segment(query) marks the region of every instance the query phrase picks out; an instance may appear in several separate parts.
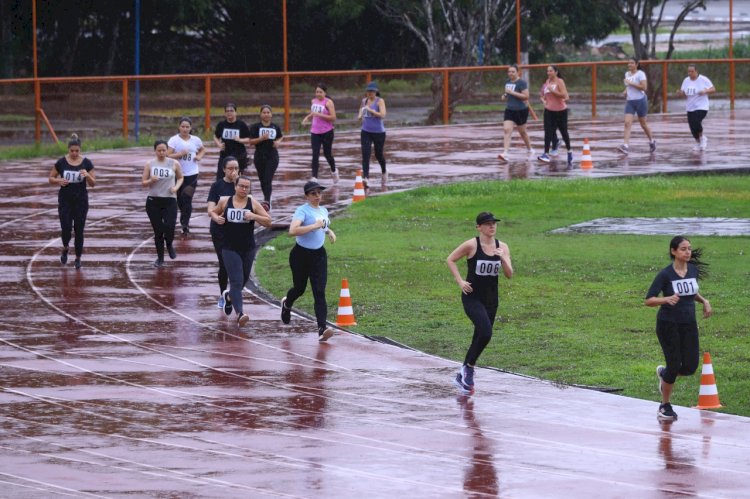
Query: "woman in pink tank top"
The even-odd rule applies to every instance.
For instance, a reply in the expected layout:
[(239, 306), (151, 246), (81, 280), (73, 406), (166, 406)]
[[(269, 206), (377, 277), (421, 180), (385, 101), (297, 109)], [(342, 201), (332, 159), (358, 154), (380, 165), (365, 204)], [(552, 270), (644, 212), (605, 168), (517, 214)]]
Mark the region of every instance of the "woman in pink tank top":
[(336, 170), (335, 161), (332, 152), (332, 147), (334, 136), (334, 128), (333, 124), (336, 119), (336, 114), (334, 102), (327, 95), (327, 86), (321, 83), (316, 86), (315, 93), (315, 97), (311, 102), (311, 111), (302, 121), (303, 126), (311, 122), (312, 170), (312, 180), (317, 181), (319, 166), (320, 149), (322, 144), (324, 155), (330, 167), (334, 185), (338, 182), (339, 176)]
[(572, 154), (568, 128), (568, 111), (566, 102), (569, 98), (567, 88), (558, 68), (550, 64), (547, 68), (547, 79), (541, 89), (541, 99), (544, 104), (544, 152), (537, 160), (547, 163), (551, 162), (550, 154), (550, 145), (555, 141), (557, 129), (559, 130), (567, 150), (567, 167), (572, 168)]

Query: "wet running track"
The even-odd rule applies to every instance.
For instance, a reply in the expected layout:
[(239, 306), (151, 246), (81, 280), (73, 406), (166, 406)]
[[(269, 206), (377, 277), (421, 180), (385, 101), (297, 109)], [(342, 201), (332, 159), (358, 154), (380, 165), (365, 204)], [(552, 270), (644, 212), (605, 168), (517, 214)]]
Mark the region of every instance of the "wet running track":
[[(192, 236), (175, 242), (178, 258), (157, 271), (140, 174), (150, 149), (86, 154), (95, 164), (99, 185), (91, 191), (83, 269), (60, 265), (56, 189), (45, 182), (53, 160), (4, 162), (0, 219), (3, 309), (0, 328), (0, 497), (185, 497), (208, 498), (261, 497), (530, 497), (750, 497), (750, 419), (678, 407), (679, 421), (662, 427), (655, 418), (658, 404), (482, 369), (480, 391), (472, 398), (457, 395), (450, 382), (458, 364), (340, 331), (326, 344), (318, 344), (314, 324), (299, 317), (283, 326), (276, 303), (246, 292), (251, 323), (242, 331), (216, 307), (215, 260), (203, 207), (215, 166), (215, 155), (206, 157), (196, 199)], [(708, 115), (709, 151), (695, 154), (683, 116), (649, 117), (659, 143), (656, 155), (649, 155), (643, 135), (635, 125), (631, 156), (625, 161), (615, 150), (623, 133), (621, 121), (572, 121), (572, 137), (590, 137), (595, 168), (588, 172), (530, 161), (516, 148), (509, 164), (496, 160), (501, 134), (499, 126), (452, 126), (388, 131), (389, 180), (381, 186), (377, 164), (373, 169), (371, 195), (437, 182), (515, 177), (632, 175), (658, 172), (742, 169), (750, 164), (748, 115), (731, 116)], [(307, 137), (291, 141), (281, 152), (282, 165), (276, 177), (273, 221), (283, 224), (299, 201), (308, 170)], [(359, 135), (339, 133), (333, 148), (343, 176), (339, 188), (326, 190), (324, 203), (345, 205), (351, 196), (359, 151)], [(541, 124), (532, 124), (532, 137), (539, 153)], [(581, 140), (575, 140), (575, 157), (579, 159)], [(330, 186), (328, 173), (320, 181)]]

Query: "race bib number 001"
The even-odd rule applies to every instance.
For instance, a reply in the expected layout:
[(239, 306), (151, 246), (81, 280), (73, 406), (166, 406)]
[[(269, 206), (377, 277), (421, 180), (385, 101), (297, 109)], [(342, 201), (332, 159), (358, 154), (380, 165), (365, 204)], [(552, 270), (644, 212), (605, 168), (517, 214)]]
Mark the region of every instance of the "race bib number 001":
[(71, 183), (79, 183), (83, 181), (83, 177), (80, 175), (79, 171), (69, 170), (64, 170), (63, 173), (63, 179)]
[(476, 267), (475, 274), (479, 276), (498, 276), (501, 263), (500, 261), (488, 260), (490, 261), (481, 260), (476, 261)]
[(696, 278), (689, 278), (687, 279), (676, 280), (672, 281), (672, 285), (674, 293), (679, 296), (688, 296), (695, 295), (699, 292), (699, 287)]
[(226, 221), (233, 223), (249, 223), (249, 220), (244, 220), (244, 213), (249, 210), (242, 209), (230, 208), (226, 210)]

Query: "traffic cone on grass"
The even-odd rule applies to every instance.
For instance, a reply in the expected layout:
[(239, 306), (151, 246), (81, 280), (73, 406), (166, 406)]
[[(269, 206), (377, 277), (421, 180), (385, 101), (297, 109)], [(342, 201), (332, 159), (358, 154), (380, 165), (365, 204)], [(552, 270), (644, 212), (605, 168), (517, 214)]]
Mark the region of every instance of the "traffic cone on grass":
[(336, 325), (339, 326), (356, 326), (357, 324), (353, 313), (353, 309), (348, 285), (348, 281), (345, 277), (342, 281), (342, 286), (339, 303)]
[(593, 163), (590, 148), (589, 142), (588, 138), (584, 138), (584, 142), (583, 151), (580, 164), (581, 169), (593, 169)]
[(365, 190), (362, 178), (362, 171), (358, 169), (355, 179), (355, 184), (354, 188), (352, 201), (357, 202), (365, 200), (366, 196)]
[(702, 409), (713, 409), (722, 407), (719, 400), (718, 391), (712, 366), (710, 354), (708, 351), (704, 353), (698, 404), (695, 408)]

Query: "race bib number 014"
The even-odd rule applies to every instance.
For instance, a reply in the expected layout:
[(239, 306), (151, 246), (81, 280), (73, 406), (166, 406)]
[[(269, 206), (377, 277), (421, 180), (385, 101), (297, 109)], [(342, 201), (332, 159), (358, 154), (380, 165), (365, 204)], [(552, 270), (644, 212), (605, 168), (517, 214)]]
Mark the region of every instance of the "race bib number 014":
[(674, 280), (672, 283), (674, 294), (681, 296), (688, 296), (695, 295), (699, 292), (699, 287), (696, 278), (687, 278), (689, 279)]
[(65, 170), (64, 172), (63, 170), (63, 178), (70, 183), (78, 183), (82, 182), (83, 178), (78, 171), (69, 170)]

